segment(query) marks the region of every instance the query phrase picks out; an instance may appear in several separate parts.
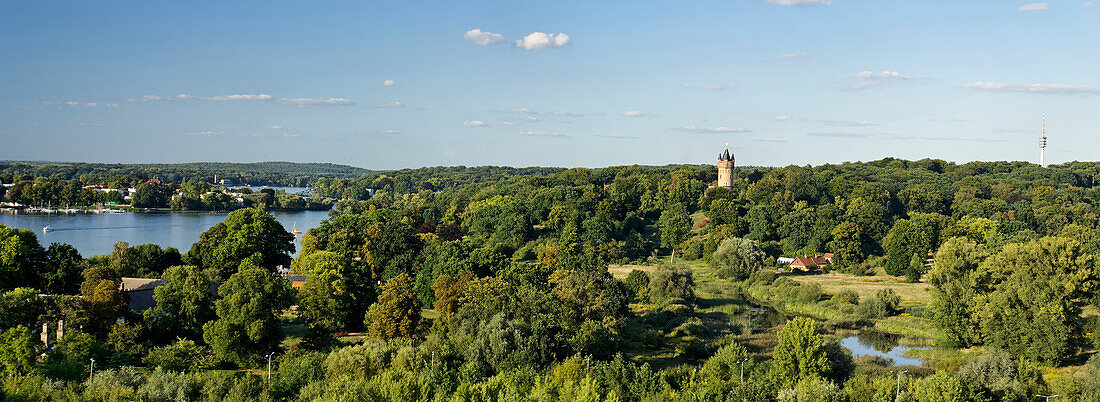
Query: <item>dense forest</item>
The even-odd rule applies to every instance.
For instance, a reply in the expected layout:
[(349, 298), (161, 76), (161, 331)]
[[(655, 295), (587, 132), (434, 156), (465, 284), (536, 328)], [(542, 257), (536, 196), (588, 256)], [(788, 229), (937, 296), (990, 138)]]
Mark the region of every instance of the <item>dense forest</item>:
[[(315, 181), (315, 192), (339, 199), (326, 221), (297, 240), (269, 215), (253, 207), (237, 210), (206, 232), (186, 251), (120, 243), (112, 254), (85, 258), (66, 244), (40, 245), (32, 232), (0, 227), (0, 369), (7, 373), (0, 396), (17, 400), (575, 400), (886, 401), (1032, 400), (1039, 394), (1080, 401), (1100, 401), (1100, 270), (1099, 163), (1073, 163), (1043, 168), (1028, 163), (887, 159), (865, 163), (737, 169), (732, 189), (716, 187), (714, 166), (622, 166), (597, 169), (425, 168)], [(855, 333), (879, 350), (907, 345), (924, 363), (905, 367), (878, 356), (853, 358), (839, 341)], [(137, 314), (119, 287), (123, 277), (159, 278), (154, 307)], [(780, 257), (833, 254), (830, 262), (799, 273), (777, 263)], [(61, 318), (66, 322), (66, 335), (47, 350), (36, 330)], [(279, 265), (307, 278), (294, 286), (274, 272)]]
[(78, 180), (89, 185), (131, 185), (153, 179), (168, 183), (181, 183), (185, 181), (202, 181), (213, 183), (216, 175), (219, 180), (227, 179), (238, 185), (305, 187), (318, 178), (324, 177), (335, 178), (361, 177), (372, 171), (351, 166), (323, 163), (264, 162), (252, 163), (201, 162), (173, 164), (114, 164), (92, 163), (0, 161), (0, 182), (10, 183), (42, 177), (57, 180)]

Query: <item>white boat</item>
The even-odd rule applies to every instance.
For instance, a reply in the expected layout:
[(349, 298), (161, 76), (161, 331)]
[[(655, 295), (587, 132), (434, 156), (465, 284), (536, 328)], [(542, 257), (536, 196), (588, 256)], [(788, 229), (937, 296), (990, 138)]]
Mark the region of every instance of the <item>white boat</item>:
[(57, 212), (57, 210), (49, 208), (44, 208), (40, 209), (40, 212), (48, 214), (52, 214)]
[(69, 214), (73, 214), (78, 213), (81, 211), (79, 209), (75, 208), (67, 208), (65, 209), (60, 209), (59, 212)]
[(42, 232), (43, 230), (43, 233), (51, 232), (54, 230), (52, 226), (48, 225), (44, 227), (43, 226)]

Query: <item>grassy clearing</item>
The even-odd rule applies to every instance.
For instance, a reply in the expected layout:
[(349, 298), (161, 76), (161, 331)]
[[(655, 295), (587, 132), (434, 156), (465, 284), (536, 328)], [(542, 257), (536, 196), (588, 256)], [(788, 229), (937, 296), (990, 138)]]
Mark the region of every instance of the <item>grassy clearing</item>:
[(875, 276), (871, 277), (846, 275), (835, 272), (825, 274), (815, 275), (793, 275), (787, 277), (802, 284), (813, 283), (820, 285), (825, 293), (832, 294), (847, 290), (855, 291), (860, 297), (869, 296), (882, 289), (890, 288), (902, 298), (903, 304), (910, 303), (917, 303), (924, 305), (931, 301), (930, 285), (924, 282), (916, 283), (910, 283), (902, 282), (899, 278), (887, 276)]
[(631, 265), (608, 265), (608, 271), (617, 279), (623, 279), (627, 277), (631, 271), (635, 270), (639, 270), (644, 271), (648, 273), (653, 271), (654, 267), (655, 266), (635, 265), (629, 264)]

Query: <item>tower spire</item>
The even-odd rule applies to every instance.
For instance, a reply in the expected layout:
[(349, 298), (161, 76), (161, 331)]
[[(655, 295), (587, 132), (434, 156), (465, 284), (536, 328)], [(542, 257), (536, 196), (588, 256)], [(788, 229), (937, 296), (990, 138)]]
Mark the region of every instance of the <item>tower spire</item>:
[(1041, 167), (1045, 168), (1048, 166), (1045, 162), (1045, 149), (1047, 145), (1047, 138), (1045, 135), (1045, 112), (1043, 112), (1042, 117), (1041, 135), (1039, 140), (1040, 156), (1040, 163)]

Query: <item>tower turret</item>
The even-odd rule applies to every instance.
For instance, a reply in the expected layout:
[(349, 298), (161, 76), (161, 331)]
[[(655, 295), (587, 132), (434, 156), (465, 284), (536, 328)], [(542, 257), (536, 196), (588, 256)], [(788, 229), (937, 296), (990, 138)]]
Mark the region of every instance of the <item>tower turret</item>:
[(718, 170), (718, 174), (717, 187), (733, 188), (733, 170), (735, 162), (734, 156), (729, 152), (727, 143), (727, 147), (723, 152), (719, 154), (717, 166)]

